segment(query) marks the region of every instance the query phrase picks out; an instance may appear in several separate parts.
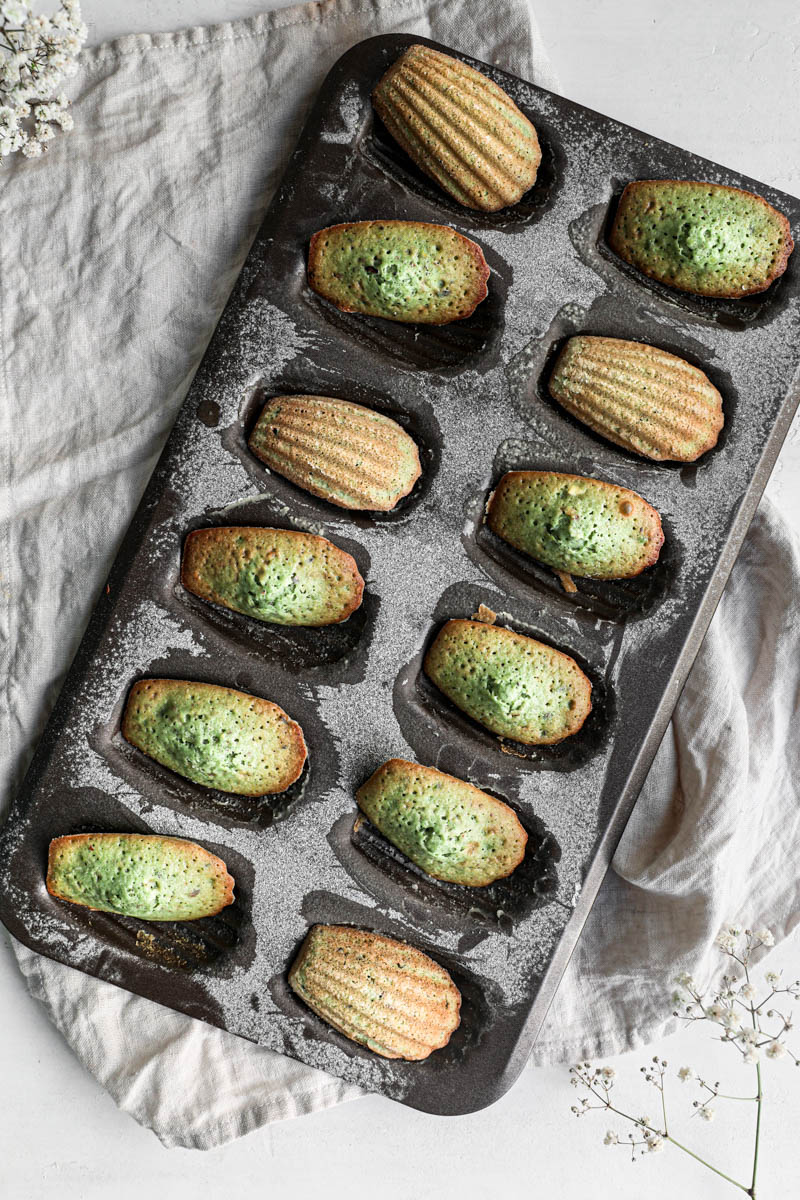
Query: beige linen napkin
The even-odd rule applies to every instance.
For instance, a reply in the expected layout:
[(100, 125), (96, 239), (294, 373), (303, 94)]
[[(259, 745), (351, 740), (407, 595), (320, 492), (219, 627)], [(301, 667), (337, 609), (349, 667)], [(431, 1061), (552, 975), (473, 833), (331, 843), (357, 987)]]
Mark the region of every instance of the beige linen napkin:
[[(55, 142), (45, 158), (4, 168), (2, 200), (18, 234), (0, 240), (1, 445), (3, 456), (0, 629), (7, 661), (0, 721), (5, 746), (3, 796), (19, 781), (119, 543), (249, 246), (314, 93), (328, 67), (353, 43), (372, 34), (405, 30), (436, 38), (553, 88), (555, 83), (523, 0), (341, 0), (328, 0), (233, 24), (166, 35), (129, 37), (86, 54), (76, 88), (75, 132)], [(786, 735), (798, 686), (797, 552), (774, 513), (762, 507), (683, 696), (537, 1048), (537, 1062), (638, 1045), (659, 1030), (672, 974), (687, 965), (701, 975), (710, 943), (722, 918), (742, 916), (786, 932), (798, 911), (797, 871), (781, 869), (798, 851), (798, 750)], [(121, 1107), (169, 1144), (208, 1149), (268, 1122), (306, 1113), (358, 1095), (358, 1089), (15, 946), (30, 987), (75, 1051)]]

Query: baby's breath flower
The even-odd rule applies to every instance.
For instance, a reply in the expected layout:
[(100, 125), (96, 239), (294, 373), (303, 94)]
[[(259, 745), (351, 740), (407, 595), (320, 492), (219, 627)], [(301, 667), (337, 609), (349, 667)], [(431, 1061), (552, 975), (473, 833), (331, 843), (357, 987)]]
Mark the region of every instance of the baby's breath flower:
[[(786, 1056), (800, 1068), (793, 1045), (786, 1045), (792, 1025), (791, 1014), (769, 1006), (774, 997), (785, 996), (800, 1000), (800, 980), (781, 986), (782, 975), (770, 970), (765, 977), (772, 990), (763, 994), (759, 1004), (757, 990), (748, 977), (751, 958), (759, 946), (771, 946), (775, 942), (771, 931), (724, 925), (714, 941), (731, 959), (717, 987), (698, 988), (690, 974), (683, 972), (674, 979), (677, 989), (671, 998), (677, 1009), (672, 1015), (683, 1016), (686, 1023), (703, 1019), (716, 1023), (715, 1040), (737, 1048), (745, 1065), (758, 1065), (763, 1055), (772, 1060)], [(647, 1153), (660, 1152), (668, 1141), (682, 1151), (686, 1149), (668, 1135), (666, 1084), (668, 1062), (657, 1055), (639, 1069), (644, 1081), (658, 1090), (663, 1114), (663, 1128), (655, 1126), (648, 1115), (634, 1117), (612, 1103), (611, 1087), (616, 1075), (615, 1069), (582, 1062), (571, 1069), (571, 1084), (587, 1089), (591, 1096), (577, 1096), (572, 1111), (578, 1117), (594, 1109), (610, 1112), (630, 1123), (621, 1143), (629, 1146), (632, 1162)], [(757, 1161), (763, 1097), (759, 1086), (757, 1096), (736, 1097), (722, 1092), (720, 1082), (705, 1081), (692, 1067), (683, 1066), (676, 1071), (682, 1084), (695, 1079), (697, 1086), (689, 1097), (692, 1112), (708, 1123), (715, 1121), (717, 1104), (732, 1098), (757, 1102), (757, 1111), (754, 1165)], [(609, 1129), (604, 1137), (604, 1145), (620, 1145), (620, 1135)], [(712, 1165), (693, 1151), (687, 1151), (707, 1167)], [(748, 1013), (752, 1019), (748, 1025), (742, 1024)], [(59, 119), (54, 114), (50, 123)]]
[(65, 111), (69, 101), (60, 89), (65, 78), (77, 71), (76, 57), (89, 32), (82, 20), (78, 0), (62, 0), (54, 16), (33, 15), (29, 4), (16, 0), (0, 0), (0, 159), (20, 149), (27, 158), (39, 158), (60, 127), (65, 132), (73, 127), (72, 115)]
[(5, 20), (14, 25), (21, 25), (26, 19), (29, 13), (28, 5), (24, 3), (20, 3), (15, 0), (7, 0), (0, 7), (0, 15)]
[(25, 33), (34, 36), (51, 32), (52, 28), (50, 18), (40, 15), (35, 17), (31, 17), (24, 22), (23, 29)]

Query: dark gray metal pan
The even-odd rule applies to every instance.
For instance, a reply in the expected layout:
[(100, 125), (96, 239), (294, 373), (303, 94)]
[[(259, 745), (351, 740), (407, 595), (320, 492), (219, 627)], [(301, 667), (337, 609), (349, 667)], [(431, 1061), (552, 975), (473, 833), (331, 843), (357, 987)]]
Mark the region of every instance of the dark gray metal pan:
[[(363, 42), (341, 58), (325, 83), (124, 543), (5, 829), (0, 847), (0, 915), (12, 934), (45, 955), (427, 1111), (459, 1114), (490, 1104), (512, 1084), (529, 1054), (728, 576), (797, 404), (800, 310), (797, 260), (765, 294), (736, 302), (704, 301), (671, 293), (626, 269), (604, 245), (608, 217), (625, 181), (639, 177), (697, 178), (743, 186), (764, 195), (800, 228), (800, 202), (478, 62), (532, 117), (545, 147), (540, 182), (516, 209), (486, 217), (455, 206), (412, 167), (372, 118), (369, 90), (412, 38), (392, 35)], [(464, 994), (464, 1020), (449, 1046), (421, 1064), (387, 1062), (344, 1040), (305, 1009), (287, 989), (286, 970), (310, 922), (349, 922), (408, 939), (448, 966)], [(723, 393), (727, 426), (717, 448), (692, 467), (650, 464), (601, 441), (551, 404), (542, 383), (554, 346), (575, 330), (648, 340), (705, 368)], [(120, 712), (131, 683), (150, 674), (219, 682), (277, 700), (303, 725), (311, 753), (307, 771), (286, 796), (272, 801), (237, 800), (184, 782), (138, 754), (119, 735)], [(307, 289), (304, 260), (311, 233), (329, 223), (370, 217), (419, 219), (450, 224), (481, 243), (492, 268), (489, 297), (471, 319), (452, 326), (415, 328), (338, 313)], [(639, 491), (662, 512), (668, 541), (660, 564), (636, 581), (561, 592), (550, 575), (503, 548), (480, 523), (487, 494), (504, 469), (523, 466), (560, 468), (616, 481)], [(443, 620), (472, 614), (480, 604), (576, 656), (595, 681), (595, 709), (583, 732), (559, 746), (516, 754), (453, 709), (420, 675), (423, 650)], [(477, 897), (424, 879), (362, 824), (355, 832), (354, 790), (380, 762), (396, 754), (438, 766), (508, 799), (529, 829), (531, 852), (523, 873)], [(363, 609), (341, 628), (295, 631), (261, 626), (198, 602), (179, 586), (179, 550), (189, 529), (216, 523), (270, 523), (321, 532), (354, 553), (368, 584)], [(298, 391), (346, 397), (395, 415), (420, 442), (426, 474), (396, 513), (373, 517), (336, 510), (268, 472), (248, 452), (245, 440), (265, 396)], [(74, 908), (50, 898), (43, 885), (47, 846), (53, 835), (96, 829), (147, 830), (193, 838), (224, 857), (237, 881), (237, 903), (214, 920), (174, 926), (149, 925)]]

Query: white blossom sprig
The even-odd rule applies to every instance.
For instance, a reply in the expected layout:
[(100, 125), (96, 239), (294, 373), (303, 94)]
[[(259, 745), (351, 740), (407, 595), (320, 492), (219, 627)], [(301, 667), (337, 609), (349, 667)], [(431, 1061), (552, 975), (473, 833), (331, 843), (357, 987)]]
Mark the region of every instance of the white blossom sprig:
[(633, 1162), (639, 1156), (663, 1150), (669, 1143), (755, 1200), (756, 1193), (763, 1092), (761, 1068), (762, 1057), (769, 1059), (788, 1058), (800, 1067), (800, 1060), (787, 1043), (787, 1036), (793, 1028), (792, 1013), (777, 1007), (776, 998), (800, 999), (800, 981), (784, 986), (780, 972), (766, 972), (767, 990), (760, 1000), (751, 976), (752, 957), (757, 951), (774, 945), (774, 937), (768, 929), (750, 930), (727, 925), (714, 940), (719, 949), (742, 969), (723, 974), (720, 985), (707, 995), (700, 990), (689, 973), (678, 976), (672, 1002), (677, 1006), (673, 1014), (688, 1023), (707, 1020), (717, 1029), (717, 1040), (738, 1050), (742, 1063), (755, 1066), (756, 1084), (755, 1095), (739, 1096), (723, 1092), (718, 1081), (713, 1084), (699, 1077), (692, 1067), (683, 1066), (676, 1073), (680, 1083), (692, 1083), (701, 1090), (693, 1103), (694, 1115), (707, 1122), (715, 1118), (717, 1101), (744, 1101), (756, 1105), (756, 1127), (752, 1173), (749, 1185), (739, 1182), (675, 1139), (668, 1126), (666, 1095), (667, 1061), (656, 1057), (640, 1071), (659, 1095), (661, 1118), (656, 1124), (648, 1116), (636, 1116), (618, 1106), (612, 1094), (617, 1073), (611, 1067), (594, 1067), (585, 1061), (570, 1069), (572, 1086), (585, 1091), (571, 1110), (578, 1117), (594, 1109), (612, 1113), (634, 1126), (625, 1138), (609, 1128), (603, 1141), (608, 1146), (628, 1146)]
[(58, 11), (51, 17), (32, 14), (30, 5), (19, 0), (0, 0), (0, 161), (19, 150), (27, 158), (41, 157), (58, 129), (69, 132), (73, 127), (73, 118), (68, 109), (70, 101), (62, 88), (65, 79), (77, 72), (77, 56), (88, 35), (88, 29), (82, 19), (79, 0), (61, 0)]
[(720, 986), (707, 997), (701, 994), (692, 976), (684, 974), (676, 978), (677, 989), (672, 998), (678, 1006), (672, 1014), (687, 1023), (706, 1020), (720, 1026), (719, 1040), (736, 1047), (745, 1063), (757, 1065), (763, 1056), (772, 1059), (788, 1056), (799, 1067), (800, 1060), (786, 1043), (786, 1036), (793, 1028), (791, 1012), (785, 1014), (776, 1006), (775, 997), (800, 998), (800, 981), (783, 987), (780, 973), (769, 971), (764, 977), (769, 989), (757, 1003), (757, 990), (750, 977), (751, 960), (754, 952), (761, 947), (771, 947), (775, 942), (770, 930), (743, 931), (733, 926), (724, 927), (716, 939), (716, 945), (729, 957), (741, 966), (743, 974), (723, 974)]

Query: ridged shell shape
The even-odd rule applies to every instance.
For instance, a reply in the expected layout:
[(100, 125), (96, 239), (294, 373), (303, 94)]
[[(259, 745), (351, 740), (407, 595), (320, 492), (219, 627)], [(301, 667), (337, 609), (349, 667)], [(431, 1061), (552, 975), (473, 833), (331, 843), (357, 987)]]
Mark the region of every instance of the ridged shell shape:
[(701, 370), (672, 354), (651, 345), (607, 337), (577, 335), (567, 342), (557, 360), (548, 384), (551, 395), (570, 414), (610, 441), (650, 459), (692, 462), (715, 445), (724, 422), (720, 393)]
[(460, 1022), (461, 995), (447, 971), (421, 951), (391, 938), (347, 926), (317, 925), (311, 928), (289, 972), (289, 983), (295, 993), (321, 1018), (344, 1035), (384, 1057), (419, 1061), (445, 1045)]
[(294, 395), (274, 398), (266, 404), (251, 435), (249, 443), (252, 452), (273, 470), (312, 494), (346, 509), (389, 511), (412, 489), (421, 472), (419, 453), (416, 443), (399, 424), (382, 414), (352, 402), (327, 397)]
[(535, 128), (508, 95), (486, 76), (457, 59), (421, 45), (414, 45), (404, 52), (377, 84), (372, 97), (375, 109), (389, 132), (418, 166), (464, 207), (493, 212), (517, 202), (535, 181), (542, 154)]

